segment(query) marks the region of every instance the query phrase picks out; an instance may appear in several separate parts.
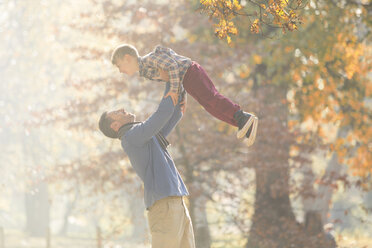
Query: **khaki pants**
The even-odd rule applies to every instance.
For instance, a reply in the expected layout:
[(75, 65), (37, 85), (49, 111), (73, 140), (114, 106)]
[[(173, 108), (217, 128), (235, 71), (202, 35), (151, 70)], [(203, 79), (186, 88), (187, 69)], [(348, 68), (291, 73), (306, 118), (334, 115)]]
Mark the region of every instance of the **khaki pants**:
[(154, 205), (149, 208), (148, 215), (148, 219), (150, 230), (152, 237), (152, 248), (195, 248), (194, 234), (191, 219), (183, 198), (183, 197), (172, 196), (156, 201)]

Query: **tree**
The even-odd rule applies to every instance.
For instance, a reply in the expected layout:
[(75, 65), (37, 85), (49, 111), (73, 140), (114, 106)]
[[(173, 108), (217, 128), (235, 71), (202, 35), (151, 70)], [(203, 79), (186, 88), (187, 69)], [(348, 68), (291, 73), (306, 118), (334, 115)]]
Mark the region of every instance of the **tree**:
[(244, 1), (214, 0), (200, 0), (202, 10), (208, 14), (211, 19), (213, 18), (218, 20), (218, 24), (215, 24), (215, 33), (220, 38), (226, 38), (228, 43), (231, 43), (231, 35), (235, 35), (239, 32), (234, 22), (234, 19), (240, 17), (247, 19), (251, 32), (256, 34), (266, 32), (265, 28), (274, 29), (281, 29), (283, 32), (296, 30), (301, 23), (301, 18), (298, 14), (306, 5), (307, 1), (297, 0), (288, 0), (252, 1), (253, 0)]
[[(73, 48), (77, 66), (86, 67), (81, 73), (81, 78), (71, 77), (68, 81), (69, 85), (86, 94), (60, 108), (66, 115), (52, 120), (68, 123), (69, 127), (93, 138), (96, 144), (105, 144), (97, 148), (95, 153), (62, 167), (61, 175), (74, 175), (82, 182), (93, 185), (92, 193), (102, 190), (106, 192), (121, 188), (131, 176), (131, 171), (124, 165), (129, 163), (122, 156), (122, 151), (101, 137), (93, 137), (100, 111), (103, 107), (115, 103), (124, 104), (130, 108), (145, 112), (138, 118), (144, 118), (152, 111), (160, 93), (159, 85), (127, 79), (119, 80), (108, 60), (111, 48), (122, 42), (135, 44), (142, 54), (150, 51), (155, 44), (160, 43), (171, 46), (174, 50), (196, 60), (206, 68), (220, 91), (238, 101), (243, 107), (255, 111), (261, 120), (256, 145), (248, 150), (243, 144), (231, 138), (233, 129), (214, 120), (191, 99), (186, 116), (180, 126), (180, 135), (170, 137), (174, 150), (183, 156), (175, 158), (186, 165), (182, 170), (193, 197), (209, 197), (209, 201), (218, 200), (219, 195), (232, 200), (241, 197), (240, 193), (225, 189), (227, 183), (251, 189), (251, 181), (247, 180), (252, 168), (256, 176), (256, 199), (252, 225), (248, 224), (249, 206), (242, 204), (242, 214), (236, 220), (244, 231), (250, 227), (248, 243), (258, 247), (285, 247), (291, 245), (302, 247), (314, 245), (314, 239), (319, 233), (319, 228), (310, 228), (311, 219), (306, 227), (297, 222), (290, 203), (290, 194), (296, 190), (296, 185), (290, 185), (290, 172), (293, 167), (306, 165), (309, 161), (304, 155), (312, 152), (319, 144), (318, 134), (322, 129), (305, 129), (309, 122), (319, 125), (330, 122), (319, 113), (329, 104), (330, 117), (342, 121), (348, 107), (361, 107), (354, 103), (347, 107), (331, 109), (336, 106), (344, 106), (347, 99), (357, 93), (362, 97), (366, 84), (364, 62), (355, 67), (363, 70), (358, 75), (347, 66), (349, 62), (338, 64), (336, 68), (324, 70), (326, 54), (330, 52), (336, 53), (331, 57), (343, 61), (343, 46), (351, 29), (341, 29), (340, 19), (352, 11), (336, 4), (337, 15), (324, 16), (325, 22), (319, 23), (315, 17), (332, 6), (334, 2), (323, 2), (318, 6), (311, 6), (301, 12), (305, 22), (303, 29), (284, 36), (281, 40), (265, 39), (239, 27), (249, 26), (243, 16), (236, 19), (239, 33), (231, 48), (216, 40), (206, 27), (206, 19), (198, 20), (190, 17), (190, 7), (195, 10), (199, 7), (197, 3), (182, 2), (165, 5), (151, 2), (133, 3), (120, 3), (104, 1), (92, 3), (71, 26), (85, 37), (94, 37), (94, 43), (84, 40)], [(335, 77), (331, 72), (348, 68), (353, 79), (362, 90), (351, 94), (334, 82), (340, 79), (338, 73)], [(324, 26), (333, 24), (341, 34), (339, 42), (335, 43), (335, 35), (324, 40), (317, 37), (328, 37), (329, 30), (323, 30)], [(350, 44), (350, 51), (358, 51), (360, 42), (355, 41)], [(199, 211), (194, 207), (198, 199), (191, 198), (191, 211)], [(341, 91), (343, 98), (334, 100), (331, 93), (337, 96)], [(325, 78), (331, 78), (334, 84), (325, 85)], [(267, 26), (267, 32), (272, 35), (276, 29)], [(322, 80), (313, 81), (322, 72)], [(124, 24), (129, 24), (129, 29), (123, 29)], [(342, 146), (336, 146), (336, 150), (341, 151)], [(197, 222), (196, 213), (192, 221)], [(311, 40), (317, 45), (308, 44)], [(359, 123), (365, 128), (365, 123)], [(283, 226), (287, 227), (281, 232)]]
[[(287, 75), (292, 75), (292, 81), (288, 83), (291, 87), (289, 91), (292, 110), (299, 114), (299, 122), (291, 122), (292, 127), (309, 119), (315, 120), (318, 128), (317, 133), (322, 139), (326, 138), (321, 126), (330, 122), (340, 121), (340, 127), (352, 125), (352, 129), (347, 137), (339, 139), (330, 148), (347, 159), (348, 164), (350, 164), (354, 173), (363, 179), (367, 178), (371, 171), (367, 162), (370, 158), (365, 137), (369, 137), (370, 128), (368, 128), (370, 117), (365, 100), (372, 96), (367, 84), (370, 58), (365, 52), (371, 50), (366, 41), (369, 36), (370, 23), (366, 22), (370, 4), (363, 2), (347, 1), (343, 4), (333, 1), (319, 1), (310, 3), (301, 14), (306, 20), (302, 30), (294, 32), (282, 38), (282, 42), (271, 43), (269, 39), (268, 46), (275, 44), (269, 56), (273, 56), (272, 61), (279, 57), (288, 56), (295, 59), (284, 67), (288, 70), (279, 71), (274, 69), (272, 74), (286, 79)], [(229, 1), (221, 1), (227, 6), (220, 6), (221, 10), (229, 11)], [(274, 66), (269, 61), (264, 66)], [(243, 37), (248, 30), (241, 30)], [(241, 22), (242, 27), (249, 19)], [(361, 135), (360, 128), (367, 135)], [(322, 18), (323, 22), (317, 22), (318, 18)], [(221, 20), (221, 16), (216, 15), (217, 19)], [(322, 112), (326, 106), (327, 113)], [(326, 15), (332, 11), (332, 15)]]
[[(366, 162), (371, 159), (367, 153), (368, 140), (358, 134), (361, 129), (370, 138), (370, 116), (366, 105), (362, 100), (370, 98), (371, 94), (368, 85), (367, 73), (370, 69), (367, 62), (369, 58), (363, 55), (363, 51), (370, 49), (365, 42), (369, 34), (354, 30), (357, 24), (368, 30), (369, 26), (365, 26), (368, 13), (368, 5), (351, 1), (342, 4), (331, 1), (319, 1), (310, 3), (301, 13), (305, 23), (301, 29), (286, 35), (279, 40), (259, 40), (257, 45), (256, 56), (260, 60), (259, 64), (264, 69), (266, 76), (258, 82), (261, 88), (264, 84), (277, 85), (284, 90), (283, 94), (277, 96), (275, 102), (288, 104), (289, 114), (282, 121), (288, 124), (288, 129), (294, 134), (309, 122), (308, 129), (308, 134), (298, 138), (284, 154), (303, 153), (306, 143), (318, 149), (325, 148), (319, 142), (327, 142), (327, 134), (322, 130), (330, 122), (336, 122), (339, 128), (352, 126), (345, 138), (340, 138), (335, 143), (330, 145), (333, 151), (337, 153), (341, 163), (346, 158), (351, 170), (360, 177), (359, 185), (367, 186), (371, 171), (371, 167)], [(262, 227), (255, 230), (255, 222), (252, 227), (249, 240), (248, 247), (266, 247), (258, 240), (274, 236), (267, 233), (268, 223), (262, 224), (266, 215), (262, 215), (254, 221)], [(233, 47), (237, 54), (242, 43), (247, 43), (246, 36), (251, 35), (249, 30), (242, 28), (249, 25), (249, 20), (242, 19), (238, 26), (239, 34)], [(267, 180), (261, 185), (257, 185), (256, 201), (260, 201), (259, 192), (265, 188), (270, 189), (276, 186), (274, 182)], [(288, 239), (286, 245), (277, 238), (270, 239), (279, 247), (290, 245), (292, 240)], [(286, 227), (288, 237), (298, 232)], [(273, 213), (279, 210), (283, 204), (278, 203), (278, 208), (270, 209)], [(289, 194), (285, 182), (283, 188), (285, 196)], [(264, 211), (257, 206), (263, 206), (256, 203), (256, 213)], [(242, 71), (242, 75), (249, 79), (249, 72)], [(293, 220), (293, 216), (289, 212), (286, 219)], [(224, 6), (223, 10), (229, 11), (228, 7)], [(288, 177), (282, 177), (282, 180), (287, 181)], [(278, 111), (283, 118), (283, 111)], [(285, 209), (290, 208), (287, 202)], [(294, 159), (290, 155), (288, 159)], [(317, 21), (320, 17), (322, 22)], [(265, 198), (270, 199), (271, 195)], [(287, 163), (285, 159), (283, 165)]]
[[(3, 174), (5, 179), (4, 188), (4, 197), (12, 206), (8, 211), (18, 226), (24, 225), (27, 232), (36, 236), (46, 236), (49, 226), (50, 210), (48, 186), (42, 179), (45, 175), (45, 170), (49, 157), (45, 152), (45, 147), (50, 144), (50, 139), (44, 139), (45, 143), (41, 142), (41, 137), (47, 137), (45, 130), (27, 130), (22, 124), (30, 117), (29, 110), (40, 107), (44, 103), (36, 102), (34, 96), (38, 95), (38, 100), (47, 100), (49, 94), (54, 90), (44, 86), (55, 86), (51, 81), (57, 70), (52, 69), (50, 65), (44, 67), (46, 61), (50, 61), (52, 56), (49, 54), (40, 52), (41, 47), (45, 48), (51, 43), (46, 39), (39, 39), (38, 35), (46, 37), (48, 27), (42, 24), (44, 20), (48, 19), (48, 23), (53, 23), (41, 8), (39, 2), (25, 2), (3, 1), (0, 5), (3, 14), (1, 20), (1, 34), (3, 38), (0, 44), (1, 48), (1, 57), (0, 66), (2, 77), (0, 106), (1, 104), (2, 125), (0, 129), (1, 137), (1, 146), (3, 153), (2, 159), (5, 169)], [(19, 207), (18, 202), (12, 202), (19, 193), (23, 194), (22, 215), (15, 214)], [(33, 9), (41, 9), (36, 17), (31, 14)], [(6, 197), (10, 190), (12, 197)], [(58, 55), (58, 48), (53, 54)]]

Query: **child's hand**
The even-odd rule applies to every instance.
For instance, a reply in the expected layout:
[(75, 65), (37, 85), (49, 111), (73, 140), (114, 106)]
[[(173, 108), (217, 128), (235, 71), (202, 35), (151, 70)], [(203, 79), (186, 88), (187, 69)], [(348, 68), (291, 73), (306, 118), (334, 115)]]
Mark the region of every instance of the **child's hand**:
[(179, 95), (177, 94), (179, 93), (170, 91), (163, 97), (165, 98), (169, 96), (171, 97), (172, 101), (174, 106), (177, 104)]

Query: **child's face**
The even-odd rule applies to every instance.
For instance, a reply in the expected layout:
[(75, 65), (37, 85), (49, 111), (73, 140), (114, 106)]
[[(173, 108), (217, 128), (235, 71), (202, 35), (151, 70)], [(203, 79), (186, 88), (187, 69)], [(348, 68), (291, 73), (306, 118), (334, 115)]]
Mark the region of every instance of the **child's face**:
[(116, 65), (121, 73), (131, 76), (139, 70), (138, 62), (137, 58), (127, 54), (128, 55), (126, 55), (120, 59), (117, 60)]

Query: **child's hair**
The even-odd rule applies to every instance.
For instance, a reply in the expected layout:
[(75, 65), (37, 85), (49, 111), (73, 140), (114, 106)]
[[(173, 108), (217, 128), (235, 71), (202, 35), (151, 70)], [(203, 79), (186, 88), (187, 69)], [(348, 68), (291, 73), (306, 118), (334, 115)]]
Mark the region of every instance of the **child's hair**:
[(117, 132), (112, 129), (111, 126), (111, 125), (113, 121), (114, 120), (107, 116), (107, 111), (101, 115), (99, 122), (99, 128), (104, 135), (110, 138), (114, 138), (114, 139), (118, 137), (118, 136)]
[(116, 65), (117, 60), (122, 58), (123, 57), (127, 54), (128, 54), (137, 58), (139, 57), (138, 51), (137, 50), (134, 46), (127, 44), (122, 44), (115, 48), (112, 54), (111, 59), (112, 64)]

